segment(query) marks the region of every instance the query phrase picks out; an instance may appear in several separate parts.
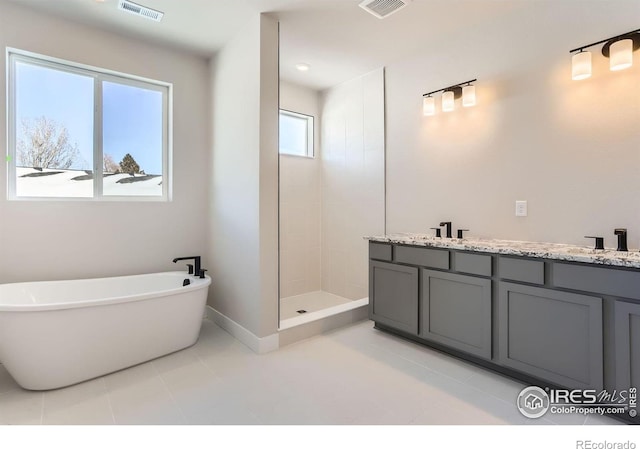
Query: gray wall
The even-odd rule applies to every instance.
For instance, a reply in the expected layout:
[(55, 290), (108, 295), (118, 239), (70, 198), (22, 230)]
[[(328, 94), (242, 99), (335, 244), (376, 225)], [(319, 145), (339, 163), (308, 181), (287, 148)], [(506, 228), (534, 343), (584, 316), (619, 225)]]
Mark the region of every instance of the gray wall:
[(278, 289), (277, 260), (278, 228), (277, 217), (278, 112), (277, 21), (256, 14), (211, 61), (212, 157), (210, 165), (210, 256), (213, 281), (208, 304), (260, 338), (277, 332)]
[[(452, 220), (456, 228), (470, 228), (469, 236), (557, 242), (591, 245), (583, 235), (605, 235), (605, 246), (615, 246), (614, 227), (628, 227), (630, 247), (640, 248), (640, 130), (640, 52), (634, 52), (635, 64), (631, 69), (610, 73), (607, 59), (600, 54), (600, 46), (593, 48), (593, 76), (589, 80), (571, 81), (570, 49), (638, 28), (639, 7), (636, 1), (609, 1), (550, 1), (528, 2), (509, 14), (449, 35), (443, 34), (437, 42), (426, 42), (420, 55), (389, 64), (386, 71), (387, 163), (387, 232), (433, 232), (428, 229), (444, 220)], [(462, 109), (458, 103), (455, 111), (430, 117), (421, 116), (422, 93), (477, 77), (478, 106)], [(528, 200), (529, 217), (514, 217), (514, 200)]]
[[(207, 179), (209, 108), (207, 94), (209, 89), (208, 64), (202, 58), (44, 15), (8, 2), (0, 2), (0, 48), (13, 47), (63, 59), (173, 83), (174, 87), (173, 154), (173, 202), (156, 202), (6, 201), (6, 169), (0, 170), (0, 283), (22, 281), (79, 278), (140, 273), (182, 269), (171, 263), (172, 257), (196, 254), (206, 256), (207, 240), (207, 189), (203, 180)], [(6, 142), (6, 111), (4, 107), (0, 109), (0, 142)], [(0, 85), (5, 86), (5, 57), (0, 58)], [(6, 104), (6, 95), (4, 87), (0, 91), (0, 103)]]

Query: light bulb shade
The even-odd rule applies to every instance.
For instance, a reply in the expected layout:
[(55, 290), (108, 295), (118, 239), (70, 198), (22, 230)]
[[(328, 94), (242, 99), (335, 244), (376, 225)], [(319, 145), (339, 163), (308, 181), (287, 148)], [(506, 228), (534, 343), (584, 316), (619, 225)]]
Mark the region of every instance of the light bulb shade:
[(435, 109), (435, 98), (430, 96), (428, 96), (423, 98), (423, 115), (428, 116), (436, 115), (435, 114), (436, 110)]
[(454, 110), (454, 92), (452, 91), (445, 91), (442, 95), (442, 110), (445, 112), (449, 112)]
[(609, 50), (610, 52), (610, 71), (616, 71), (626, 69), (632, 65), (633, 41), (632, 39), (623, 39), (612, 43)]
[(580, 80), (585, 79), (590, 77), (592, 73), (591, 52), (586, 51), (582, 51), (577, 53), (572, 56), (572, 80)]
[(463, 107), (471, 107), (476, 105), (476, 97), (475, 86), (470, 85), (462, 87), (462, 101)]

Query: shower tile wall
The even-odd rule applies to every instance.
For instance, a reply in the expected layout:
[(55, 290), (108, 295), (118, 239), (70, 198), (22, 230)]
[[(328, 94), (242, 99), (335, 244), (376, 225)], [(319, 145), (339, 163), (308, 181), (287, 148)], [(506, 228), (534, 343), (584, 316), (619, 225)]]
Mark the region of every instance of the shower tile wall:
[(379, 69), (361, 77), (329, 89), (323, 93), (321, 138), (322, 150), (322, 290), (351, 299), (359, 299), (368, 296), (368, 272), (367, 243), (362, 237), (367, 235), (384, 233), (384, 69)]
[(368, 270), (367, 243), (362, 236), (384, 233), (384, 70), (380, 69), (324, 91), (321, 95), (310, 89), (284, 82), (280, 86), (280, 108), (315, 116), (315, 159), (280, 155), (280, 298), (321, 290), (349, 299), (359, 299), (368, 296)]
[(314, 116), (315, 132), (315, 158), (305, 158), (293, 156), (280, 155), (280, 298), (321, 290), (321, 193), (319, 136), (320, 132), (319, 101), (318, 93), (310, 89), (281, 81), (280, 88), (280, 108)]

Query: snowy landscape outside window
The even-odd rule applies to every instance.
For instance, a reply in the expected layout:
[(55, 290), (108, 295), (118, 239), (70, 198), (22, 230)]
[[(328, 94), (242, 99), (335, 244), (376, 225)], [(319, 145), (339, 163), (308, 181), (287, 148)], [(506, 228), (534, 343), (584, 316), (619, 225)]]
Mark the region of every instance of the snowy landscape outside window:
[(170, 196), (169, 182), (170, 84), (85, 66), (16, 50), (8, 49), (8, 115), (9, 119), (8, 146), (9, 199), (25, 199), (70, 198), (106, 200), (125, 199), (168, 200)]
[(279, 140), (280, 138), (279, 150), (280, 154), (308, 157), (314, 158), (314, 117), (299, 113), (281, 109), (279, 116)]

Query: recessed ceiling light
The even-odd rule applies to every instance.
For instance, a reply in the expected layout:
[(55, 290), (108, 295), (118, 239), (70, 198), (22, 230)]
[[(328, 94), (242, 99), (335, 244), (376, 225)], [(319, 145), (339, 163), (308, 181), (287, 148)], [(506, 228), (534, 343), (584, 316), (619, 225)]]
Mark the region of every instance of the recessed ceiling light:
[(305, 72), (309, 70), (310, 68), (310, 66), (308, 64), (304, 63), (297, 63), (296, 66), (297, 70)]

